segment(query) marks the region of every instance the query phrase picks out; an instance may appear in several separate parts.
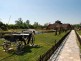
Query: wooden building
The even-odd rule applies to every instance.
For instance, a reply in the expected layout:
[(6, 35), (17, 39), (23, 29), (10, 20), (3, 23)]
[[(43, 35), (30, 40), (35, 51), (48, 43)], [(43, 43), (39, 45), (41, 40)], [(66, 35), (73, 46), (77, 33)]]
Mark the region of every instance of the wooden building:
[(47, 29), (52, 30), (59, 30), (57, 31), (62, 30), (69, 30), (73, 27), (69, 24), (64, 24), (60, 22), (62, 21), (57, 20), (57, 22), (56, 20), (54, 24), (49, 24), (47, 28)]

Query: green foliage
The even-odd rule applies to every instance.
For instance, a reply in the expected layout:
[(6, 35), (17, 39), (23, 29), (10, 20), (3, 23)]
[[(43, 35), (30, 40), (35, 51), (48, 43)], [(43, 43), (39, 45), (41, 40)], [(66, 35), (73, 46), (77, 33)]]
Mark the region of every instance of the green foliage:
[(39, 24), (37, 23), (39, 22), (35, 22), (33, 23), (35, 24), (31, 25), (29, 20), (26, 20), (26, 22), (23, 22), (22, 18), (19, 18), (19, 19), (15, 21), (15, 24), (19, 27), (17, 28), (24, 29), (32, 28), (39, 29), (43, 27)]
[(47, 27), (49, 24), (50, 23), (45, 23), (44, 26), (44, 28), (48, 28)]
[(28, 20), (26, 20), (26, 24), (29, 25), (30, 25), (30, 21)]
[(42, 24), (41, 26), (38, 22), (34, 22), (33, 27), (36, 29), (42, 29)]
[(15, 21), (15, 23), (19, 28), (23, 28), (23, 22), (22, 18), (19, 18), (19, 19)]
[(28, 28), (41, 29), (45, 28), (49, 25), (48, 24), (47, 22), (44, 26), (39, 24), (38, 22), (34, 22), (34, 23), (35, 24), (31, 25), (29, 20), (26, 20), (24, 23), (22, 18), (17, 18), (19, 19), (15, 21), (15, 24), (5, 24), (0, 21), (0, 27), (2, 30), (13, 29), (30, 29)]
[(33, 28), (38, 28), (39, 25), (38, 22), (34, 22), (33, 26), (35, 27)]
[(17, 29), (19, 27), (17, 25), (9, 24), (10, 25), (6, 24), (7, 28), (10, 29)]
[(75, 28), (77, 28), (77, 29), (81, 27), (81, 25), (80, 24), (76, 24), (72, 26)]
[(0, 29), (3, 30), (7, 30), (7, 28), (5, 24), (3, 24), (0, 20)]

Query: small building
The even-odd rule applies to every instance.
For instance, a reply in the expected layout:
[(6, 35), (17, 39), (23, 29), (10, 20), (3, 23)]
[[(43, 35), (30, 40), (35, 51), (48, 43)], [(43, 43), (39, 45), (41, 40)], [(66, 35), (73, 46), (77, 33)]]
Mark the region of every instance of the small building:
[(49, 29), (52, 30), (50, 29), (55, 30), (59, 30), (57, 31), (62, 30), (69, 30), (73, 27), (69, 24), (64, 24), (60, 22), (62, 21), (57, 20), (57, 22), (56, 20), (54, 24), (49, 24), (47, 28), (48, 29)]

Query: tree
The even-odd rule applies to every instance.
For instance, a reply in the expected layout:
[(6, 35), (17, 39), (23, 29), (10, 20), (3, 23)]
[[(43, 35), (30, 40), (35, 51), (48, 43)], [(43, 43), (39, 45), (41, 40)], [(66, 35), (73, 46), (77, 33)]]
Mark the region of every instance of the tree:
[(35, 27), (33, 28), (38, 28), (38, 24), (39, 26), (38, 22), (34, 22), (33, 26)]
[(3, 26), (3, 24), (0, 20), (0, 26)]
[(7, 30), (7, 28), (5, 24), (3, 24), (0, 20), (0, 29), (5, 30)]
[(23, 22), (22, 18), (20, 18), (14, 22), (16, 23), (16, 24), (19, 28), (23, 28)]
[(47, 27), (49, 24), (50, 23), (45, 23), (43, 27), (43, 28), (47, 28)]
[(23, 22), (22, 18), (20, 18), (14, 22), (19, 25), (23, 23)]
[(57, 20), (56, 22), (55, 20), (55, 23), (60, 24), (62, 24), (61, 21)]
[(30, 28), (30, 21), (28, 20), (26, 20), (25, 25), (26, 23), (26, 28)]
[(29, 20), (28, 20), (26, 20), (26, 24), (28, 24), (29, 26), (30, 22)]

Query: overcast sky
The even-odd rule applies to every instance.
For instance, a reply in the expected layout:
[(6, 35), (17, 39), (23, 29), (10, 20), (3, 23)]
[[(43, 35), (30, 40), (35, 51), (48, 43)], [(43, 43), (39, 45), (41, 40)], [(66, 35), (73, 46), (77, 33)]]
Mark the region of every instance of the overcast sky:
[[(23, 20), (23, 21), (30, 20), (30, 23), (33, 24), (35, 22), (37, 22), (41, 24), (48, 23), (53, 23), (57, 20), (59, 20), (63, 23), (65, 23), (76, 24), (81, 22), (81, 0), (0, 0), (0, 21), (2, 21), (4, 23), (8, 23), (8, 20), (10, 25), (11, 24), (13, 24), (16, 22), (14, 21), (21, 17)], [(11, 15), (10, 22), (9, 19), (9, 18)]]

